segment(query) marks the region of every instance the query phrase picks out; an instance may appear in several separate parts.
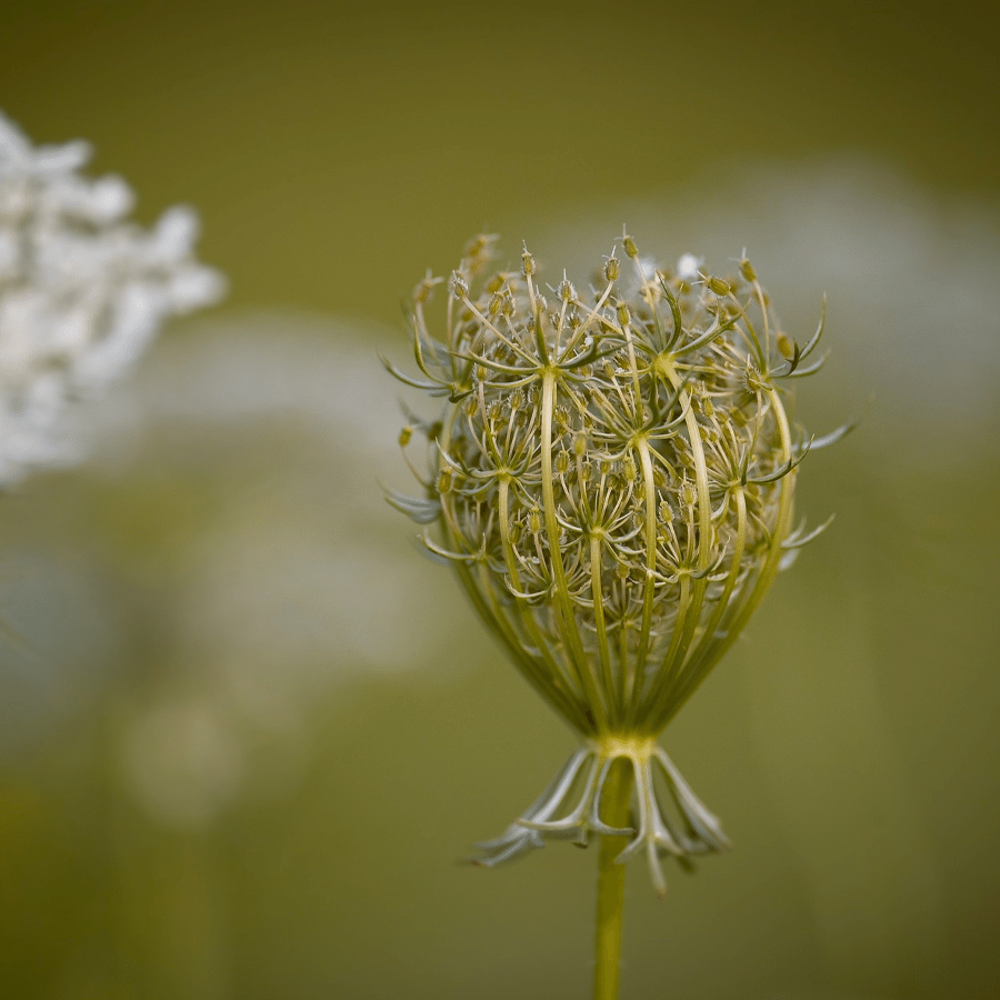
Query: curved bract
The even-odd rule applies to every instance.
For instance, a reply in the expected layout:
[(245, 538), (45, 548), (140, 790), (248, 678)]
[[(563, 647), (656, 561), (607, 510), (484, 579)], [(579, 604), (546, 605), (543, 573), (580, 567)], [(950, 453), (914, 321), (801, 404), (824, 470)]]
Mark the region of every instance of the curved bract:
[[(475, 239), (448, 283), (446, 308), (439, 329), (427, 321), (428, 300), (439, 279), (428, 277), (416, 290), (412, 312), (413, 346), (421, 377), (397, 376), (446, 400), (439, 422), (413, 422), (430, 443), (424, 498), (390, 495), (388, 500), (424, 524), (427, 548), (452, 563), (478, 611), (531, 684), (583, 737), (595, 760), (590, 779), (574, 777), (561, 794), (582, 783), (598, 830), (601, 775), (615, 757), (628, 757), (636, 768), (643, 827), (652, 825), (656, 802), (641, 801), (654, 740), (736, 639), (790, 552), (807, 538), (791, 530), (796, 467), (811, 445), (789, 420), (786, 381), (818, 369), (811, 357), (823, 327), (802, 347), (781, 333), (750, 262), (744, 257), (731, 277), (709, 275), (688, 255), (674, 272), (651, 264), (625, 235), (584, 293), (564, 275), (554, 286), (542, 283), (533, 254), (524, 249), (519, 272), (489, 272), (495, 238)], [(539, 843), (539, 832), (566, 832), (566, 820), (525, 818), (518, 847)], [(649, 841), (678, 856), (686, 853), (681, 835)], [(703, 844), (717, 850), (725, 840), (715, 827)], [(501, 855), (516, 853), (508, 836), (495, 843)], [(667, 783), (676, 794), (675, 769), (662, 765)]]

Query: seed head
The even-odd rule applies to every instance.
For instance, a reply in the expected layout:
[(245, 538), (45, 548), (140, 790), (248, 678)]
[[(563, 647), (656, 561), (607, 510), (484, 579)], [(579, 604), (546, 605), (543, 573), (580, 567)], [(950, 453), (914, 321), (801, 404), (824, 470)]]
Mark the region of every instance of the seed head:
[[(637, 769), (639, 795), (652, 794), (651, 761), (666, 758), (653, 742), (740, 634), (789, 552), (805, 538), (792, 530), (793, 496), (798, 464), (810, 446), (788, 415), (788, 379), (817, 370), (819, 364), (805, 365), (823, 330), (790, 354), (746, 256), (735, 275), (705, 277), (698, 259), (686, 254), (675, 278), (648, 265), (630, 236), (624, 236), (622, 263), (613, 251), (600, 268), (604, 283), (581, 297), (564, 273), (551, 307), (535, 287), (542, 265), (524, 250), (520, 275), (506, 271), (482, 282), (465, 260), (456, 271), (441, 332), (432, 335), (420, 296), (413, 304), (413, 340), (420, 379), (394, 374), (446, 400), (436, 439), (429, 448), (428, 493), (419, 501), (391, 494), (389, 500), (427, 526), (427, 548), (451, 561), (478, 611), (531, 684), (583, 738), (595, 762), (628, 755)], [(644, 810), (640, 837), (652, 855), (718, 848), (725, 840), (700, 802), (677, 791), (676, 772), (660, 763), (681, 801), (684, 831), (663, 832)], [(544, 816), (518, 824), (490, 848), (505, 856), (536, 844), (558, 803)], [(578, 835), (600, 828), (601, 767), (597, 767)], [(501, 313), (490, 305), (499, 295), (509, 307)]]

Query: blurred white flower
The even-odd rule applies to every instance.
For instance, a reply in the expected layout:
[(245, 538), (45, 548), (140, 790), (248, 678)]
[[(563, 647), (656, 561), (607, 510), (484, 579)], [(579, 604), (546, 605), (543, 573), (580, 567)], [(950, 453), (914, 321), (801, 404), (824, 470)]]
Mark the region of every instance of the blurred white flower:
[[(428, 580), (423, 553), (403, 542), (414, 532), (382, 498), (378, 481), (403, 485), (397, 440), (400, 409), (385, 398), (387, 376), (375, 352), (397, 332), (331, 318), (282, 311), (196, 318), (188, 336), (166, 338), (129, 381), (94, 413), (93, 459), (72, 484), (40, 481), (32, 492), (37, 504), (9, 504), (2, 520), (4, 564), (16, 567), (16, 586), (5, 589), (0, 564), (0, 615), (22, 641), (0, 664), (0, 767), (50, 746), (110, 701), (115, 705), (112, 735), (122, 787), (158, 824), (192, 830), (213, 822), (240, 801), (288, 794), (335, 707), (349, 714), (357, 697), (397, 676), (407, 683), (439, 683), (470, 669), (469, 658), (451, 656), (457, 636), (477, 624), (454, 605), (452, 579)], [(49, 502), (67, 510), (59, 534), (51, 531)]]
[(679, 259), (677, 265), (677, 274), (681, 279), (690, 281), (698, 277), (698, 273), (704, 262), (704, 258), (697, 256), (689, 252), (682, 255)]
[(220, 274), (195, 262), (192, 251), (199, 224), (193, 211), (179, 206), (166, 211), (150, 233), (124, 221), (135, 199), (121, 178), (86, 179), (76, 173), (91, 156), (88, 144), (78, 141), (50, 147), (36, 147), (0, 112), (0, 488), (17, 481), (34, 468), (70, 463), (80, 458), (82, 411), (78, 403), (99, 397), (109, 384), (126, 374), (167, 318), (215, 302), (225, 288)]
[[(850, 413), (862, 413), (870, 390), (878, 386), (870, 423), (895, 439), (880, 468), (917, 452), (929, 454), (929, 436), (952, 439), (958, 428), (998, 419), (996, 384), (1000, 378), (1000, 337), (996, 336), (1000, 288), (995, 276), (1000, 254), (1000, 211), (990, 198), (973, 194), (947, 196), (924, 187), (887, 163), (859, 151), (824, 155), (797, 164), (769, 161), (718, 167), (690, 188), (636, 200), (610, 202), (583, 221), (573, 217), (553, 219), (549, 233), (532, 241), (537, 256), (557, 256), (570, 270), (590, 267), (583, 248), (627, 218), (643, 222), (633, 235), (644, 244), (666, 235), (677, 245), (695, 246), (708, 260), (725, 260), (734, 246), (744, 245), (759, 272), (768, 274), (768, 291), (781, 306), (781, 327), (794, 337), (815, 329), (817, 299), (825, 292), (829, 300), (828, 332), (836, 332), (837, 346), (824, 367), (825, 379), (814, 392), (810, 419), (833, 424), (844, 417), (844, 386), (854, 387)], [(677, 261), (677, 276), (695, 281), (705, 258), (686, 253)], [(947, 446), (933, 451), (937, 463), (964, 461), (966, 449)], [(737, 273), (739, 258), (730, 261), (730, 269)]]

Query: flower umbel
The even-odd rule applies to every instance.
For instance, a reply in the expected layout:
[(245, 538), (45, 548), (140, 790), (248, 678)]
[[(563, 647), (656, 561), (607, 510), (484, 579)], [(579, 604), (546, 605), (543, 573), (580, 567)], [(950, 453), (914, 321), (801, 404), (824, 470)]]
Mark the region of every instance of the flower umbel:
[[(780, 332), (766, 295), (745, 255), (731, 276), (709, 274), (688, 254), (675, 272), (652, 265), (625, 234), (583, 292), (564, 273), (554, 286), (540, 284), (538, 263), (525, 247), (519, 271), (488, 272), (496, 237), (477, 237), (450, 278), (442, 333), (434, 337), (425, 312), (438, 279), (428, 276), (415, 290), (412, 314), (413, 351), (422, 376), (414, 379), (388, 366), (401, 380), (446, 400), (439, 421), (412, 420), (400, 438), (405, 447), (416, 430), (428, 441), (429, 466), (421, 499), (389, 493), (388, 501), (426, 527), (422, 539), (430, 552), (452, 564), (477, 610), (532, 686), (578, 732), (583, 742), (543, 796), (498, 839), (482, 844), (483, 864), (494, 865), (561, 836), (585, 844), (590, 833), (632, 836), (617, 860), (645, 852), (657, 891), (666, 891), (659, 858), (722, 850), (728, 845), (719, 823), (694, 794), (655, 740), (737, 638), (778, 572), (817, 531), (792, 530), (793, 494), (798, 465), (808, 450), (833, 442), (846, 428), (821, 441), (806, 438), (790, 418), (788, 381), (818, 371), (823, 359), (813, 359), (824, 325), (802, 346)], [(602, 821), (602, 793), (613, 762), (625, 758), (634, 772), (633, 829), (613, 828)]]
[(124, 221), (133, 204), (133, 193), (122, 179), (112, 176), (89, 181), (77, 173), (90, 157), (89, 145), (79, 141), (51, 147), (36, 147), (0, 112), (0, 488), (12, 484), (33, 469), (75, 461), (80, 453), (78, 400), (96, 397), (130, 369), (167, 318), (206, 305), (220, 298), (225, 284), (218, 273), (195, 262), (192, 249), (199, 225), (193, 211), (178, 206), (166, 212), (149, 234)]

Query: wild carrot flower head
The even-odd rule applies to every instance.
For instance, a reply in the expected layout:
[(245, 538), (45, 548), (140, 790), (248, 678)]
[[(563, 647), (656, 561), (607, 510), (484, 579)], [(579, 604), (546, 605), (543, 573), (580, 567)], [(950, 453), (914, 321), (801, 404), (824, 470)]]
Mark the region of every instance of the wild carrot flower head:
[[(792, 528), (794, 486), (799, 462), (814, 443), (791, 421), (788, 385), (821, 367), (814, 355), (824, 324), (802, 346), (780, 331), (768, 298), (745, 254), (730, 275), (709, 273), (688, 253), (674, 270), (656, 267), (625, 234), (589, 284), (577, 286), (566, 273), (546, 276), (526, 247), (517, 270), (489, 271), (496, 238), (477, 238), (447, 283), (444, 316), (437, 325), (428, 319), (428, 303), (440, 280), (429, 276), (415, 290), (412, 314), (413, 350), (421, 376), (394, 375), (446, 401), (438, 421), (413, 421), (403, 432), (404, 445), (419, 430), (430, 445), (422, 498), (390, 494), (389, 501), (426, 526), (426, 548), (452, 564), (478, 611), (526, 678), (590, 746), (567, 781), (566, 795), (589, 754), (594, 770), (585, 828), (598, 829), (602, 768), (616, 756), (628, 756), (640, 770), (662, 754), (654, 740), (742, 631), (781, 566), (809, 536)], [(679, 854), (724, 844), (721, 831), (694, 831), (688, 814), (677, 830), (646, 831), (655, 849)], [(521, 841), (493, 843), (499, 853), (534, 845), (562, 799), (541, 819), (521, 821)], [(642, 822), (655, 826), (652, 803)], [(673, 788), (672, 765), (660, 761)]]
[(192, 249), (199, 226), (193, 211), (179, 207), (166, 211), (151, 232), (143, 232), (124, 221), (133, 204), (133, 193), (122, 179), (112, 176), (90, 181), (77, 173), (90, 157), (89, 145), (78, 141), (50, 147), (36, 147), (0, 113), (0, 487), (14, 483), (32, 469), (72, 461), (79, 457), (78, 399), (97, 396), (128, 371), (167, 318), (213, 302), (222, 295), (223, 281), (218, 273), (195, 262)]

